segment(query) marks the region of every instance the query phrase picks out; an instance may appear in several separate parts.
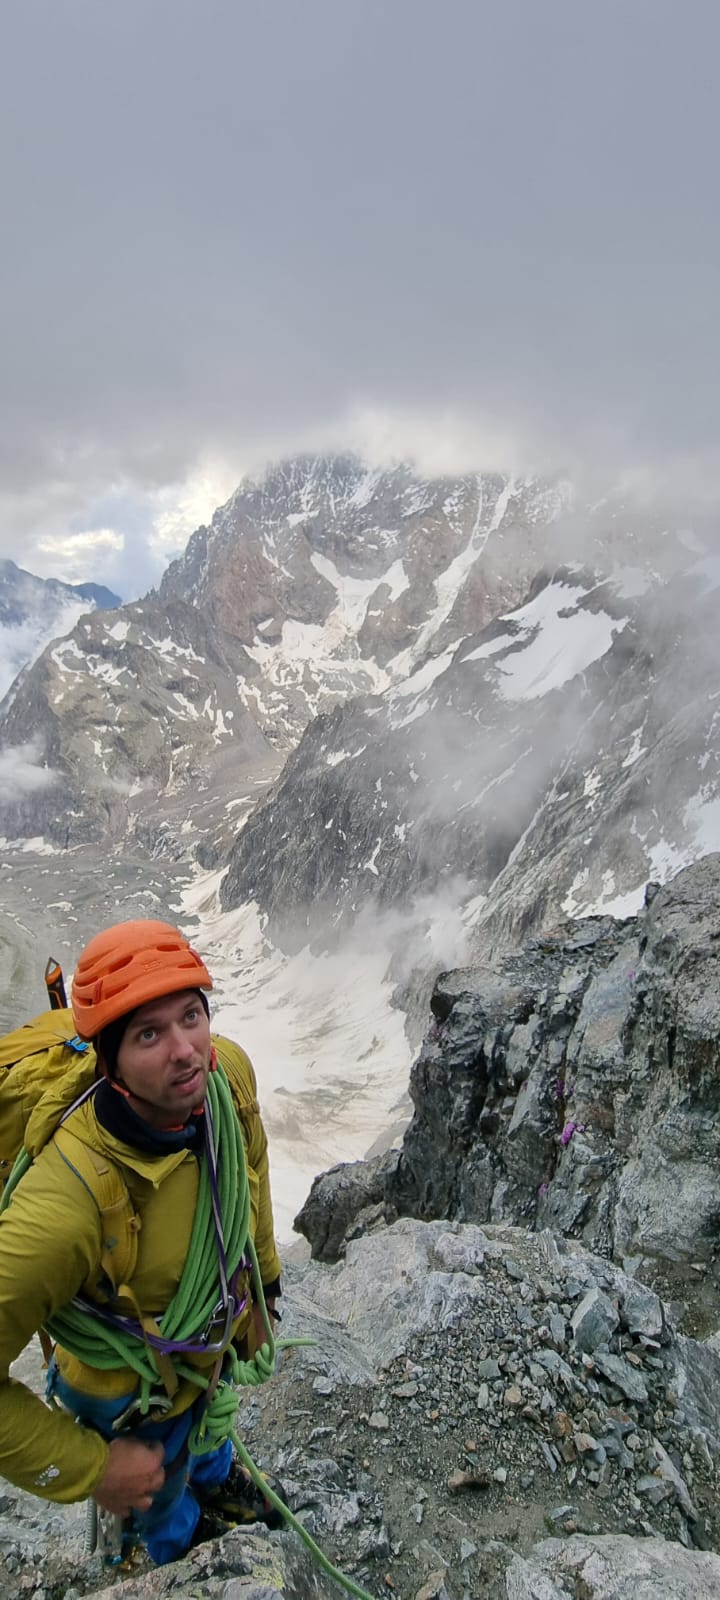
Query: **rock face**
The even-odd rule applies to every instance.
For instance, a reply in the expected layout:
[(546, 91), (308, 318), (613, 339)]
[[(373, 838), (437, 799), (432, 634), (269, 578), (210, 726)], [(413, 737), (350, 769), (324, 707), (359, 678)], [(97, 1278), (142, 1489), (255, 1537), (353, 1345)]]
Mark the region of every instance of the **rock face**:
[(366, 1162), (345, 1163), (316, 1179), (295, 1225), (312, 1244), (313, 1259), (334, 1262), (338, 1260), (348, 1240), (356, 1231), (362, 1235), (379, 1216), (383, 1216), (388, 1182), (394, 1177), (398, 1159), (397, 1153), (391, 1150)]
[[(601, 917), (562, 926), (495, 964), (442, 975), (431, 1000), (434, 1020), (410, 1076), (414, 1115), (385, 1181), (384, 1214), (453, 1218), (481, 1223), (502, 1218), (575, 1236), (607, 1256), (641, 1255), (665, 1263), (698, 1264), (714, 1278), (720, 1209), (720, 1089), (720, 856), (710, 856), (688, 868), (669, 885), (651, 894), (644, 914), (621, 922)], [(338, 1173), (319, 1178), (297, 1224), (326, 1255), (332, 1233), (323, 1213), (332, 1206)], [(609, 1325), (607, 1309), (596, 1302), (587, 1318), (587, 1339)], [(377, 1203), (375, 1176), (364, 1192), (359, 1171), (353, 1181), (358, 1206)]]
[[(720, 1570), (716, 1549), (714, 1460), (720, 1443), (720, 1359), (714, 1351), (678, 1337), (660, 1300), (612, 1264), (545, 1231), (535, 1236), (513, 1227), (405, 1220), (350, 1242), (342, 1263), (288, 1268), (284, 1326), (317, 1342), (290, 1360), (279, 1384), (255, 1391), (242, 1416), (248, 1447), (266, 1453), (299, 1504), (309, 1510), (332, 1558), (374, 1594), (388, 1588), (404, 1597), (470, 1595), (498, 1600), (518, 1577), (518, 1553), (534, 1575), (565, 1546), (586, 1582), (633, 1573), (648, 1580), (647, 1600), (664, 1600), (671, 1577), (686, 1585), (687, 1599), (712, 1588)], [(613, 1308), (612, 1329), (589, 1355), (573, 1331), (573, 1312), (593, 1293)], [(700, 1402), (710, 1405), (701, 1424), (695, 1409)], [(564, 1540), (542, 1540), (549, 1528)], [(309, 1471), (306, 1446), (317, 1452)]]
[[(193, 536), (183, 557), (169, 567), (159, 591), (161, 601), (192, 595), (222, 629), (247, 642), (273, 644), (288, 622), (318, 628), (336, 612), (337, 645), (342, 643), (338, 598), (341, 589), (345, 624), (357, 638), (357, 655), (367, 663), (365, 684), (372, 683), (372, 662), (384, 666), (404, 648), (415, 654), (415, 636), (422, 627), (436, 649), (466, 632), (479, 595), (482, 621), (494, 616), (514, 594), (526, 589), (537, 567), (547, 528), (564, 508), (567, 488), (476, 473), (457, 479), (424, 480), (405, 465), (389, 470), (370, 470), (354, 457), (297, 458), (272, 468), (261, 482), (245, 482), (212, 522)], [(437, 609), (436, 580), (461, 553), (464, 559), (463, 582), (452, 589), (452, 605), (430, 621)], [(491, 548), (479, 570), (472, 571), (489, 541)]]
[(53, 844), (67, 848), (102, 839), (113, 841), (131, 834), (151, 852), (164, 844), (169, 854), (183, 850), (182, 829), (194, 831), (191, 819), (202, 808), (203, 820), (194, 824), (210, 847), (218, 804), (211, 788), (225, 767), (232, 776), (219, 807), (223, 817), (229, 792), (237, 806), (239, 785), (251, 789), (263, 772), (271, 775), (279, 763), (236, 692), (237, 647), (210, 628), (204, 614), (186, 602), (161, 609), (156, 600), (82, 617), (69, 637), (50, 646), (4, 701), (1, 718), (4, 745), (12, 751), (23, 747), (29, 735), (43, 753), (44, 786), (40, 789), (8, 783), (2, 802), (2, 827), (10, 837), (42, 834)]
[(599, 665), (606, 678), (606, 699), (591, 713), (598, 726), (589, 744), (583, 729), (562, 770), (557, 772), (518, 848), (509, 857), (478, 917), (473, 932), (473, 952), (482, 957), (489, 946), (517, 944), (521, 937), (566, 914), (583, 916), (606, 908), (617, 916), (638, 909), (646, 880), (664, 881), (693, 860), (720, 847), (718, 796), (720, 792), (720, 758), (714, 702), (720, 683), (720, 662), (712, 642), (717, 595), (714, 579), (706, 589), (697, 572), (681, 575), (640, 601), (637, 613)]
[(171, 1593), (178, 1600), (195, 1600), (199, 1593), (209, 1600), (281, 1600), (296, 1596), (308, 1600), (336, 1600), (341, 1591), (332, 1577), (322, 1570), (312, 1554), (296, 1541), (264, 1536), (264, 1529), (249, 1535), (237, 1531), (229, 1533), (222, 1539), (200, 1547), (184, 1561), (173, 1563), (170, 1568), (155, 1569), (92, 1591), (97, 1600), (160, 1600)]
[[(608, 714), (609, 686), (615, 683), (623, 663), (632, 658), (636, 693), (643, 698), (646, 688), (636, 645), (617, 643), (629, 623), (632, 607), (587, 573), (578, 575), (564, 568), (542, 572), (521, 595), (516, 585), (527, 569), (523, 564), (513, 576), (519, 619), (492, 620), (420, 663), (407, 677), (371, 700), (355, 700), (312, 722), (271, 797), (249, 821), (232, 852), (222, 892), (226, 906), (256, 898), (277, 926), (289, 913), (306, 911), (311, 929), (327, 914), (336, 922), (350, 920), (368, 899), (381, 906), (402, 905), (419, 892), (437, 897), (453, 879), (464, 885), (464, 897), (486, 893), (572, 757), (584, 769), (592, 760)], [(555, 626), (604, 627), (607, 650), (582, 673), (571, 673), (552, 693), (526, 693), (519, 686), (548, 615)], [(630, 725), (615, 730), (615, 755), (632, 741)]]
[(720, 689), (713, 592), (688, 575), (637, 595), (587, 569), (560, 567), (540, 572), (514, 606), (441, 650), (436, 643), (407, 676), (371, 699), (355, 699), (311, 723), (273, 793), (250, 818), (230, 854), (222, 892), (225, 907), (256, 899), (279, 934), (292, 917), (311, 935), (352, 922), (361, 906), (402, 907), (424, 894), (437, 911), (449, 902), (464, 907), (471, 954), (482, 960), (499, 949), (516, 947), (528, 934), (566, 916), (641, 906), (645, 882), (664, 877), (719, 845), (720, 769), (714, 701)]

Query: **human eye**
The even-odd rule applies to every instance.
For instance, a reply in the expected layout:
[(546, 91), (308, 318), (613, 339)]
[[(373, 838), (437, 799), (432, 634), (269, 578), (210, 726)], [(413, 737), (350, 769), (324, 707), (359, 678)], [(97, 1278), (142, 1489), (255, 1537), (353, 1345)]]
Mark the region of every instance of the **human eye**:
[(139, 1031), (139, 1038), (142, 1043), (153, 1043), (157, 1035), (157, 1029), (152, 1025), (146, 1025)]
[(193, 1003), (186, 1008), (185, 1015), (185, 1021), (191, 1023), (197, 1020), (200, 1014), (200, 1007), (196, 1004)]

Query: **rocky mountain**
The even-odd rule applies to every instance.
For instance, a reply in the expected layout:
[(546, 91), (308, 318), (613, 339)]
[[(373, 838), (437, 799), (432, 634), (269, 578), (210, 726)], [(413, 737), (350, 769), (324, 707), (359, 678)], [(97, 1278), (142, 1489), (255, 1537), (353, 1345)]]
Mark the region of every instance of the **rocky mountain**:
[[(238, 1015), (247, 1028), (244, 980), (259, 992), (265, 1061), (257, 1061), (272, 1150), (357, 1120), (364, 1149), (380, 1134), (380, 1154), (321, 1176), (299, 1215), (313, 1258), (287, 1262), (282, 1332), (316, 1339), (283, 1360), (275, 1382), (244, 1397), (240, 1428), (255, 1457), (283, 1480), (292, 1514), (364, 1593), (414, 1600), (708, 1600), (720, 1594), (717, 957), (720, 874), (715, 604), (720, 571), (690, 536), (633, 519), (615, 501), (580, 512), (566, 487), (479, 477), (425, 484), (406, 469), (375, 475), (353, 460), (291, 462), (239, 490), (144, 601), (84, 617), (22, 674), (0, 708), (4, 895), (21, 901), (24, 938), (64, 930), (70, 957), (99, 915), (170, 914), (227, 939), (218, 993), (239, 992)], [(0, 1594), (148, 1596), (246, 1600), (341, 1592), (296, 1535), (234, 1532), (171, 1569), (119, 1571), (84, 1557), (82, 1519), (13, 1494), (0, 1496)], [(435, 979), (430, 1023), (411, 1073), (412, 1118), (404, 1131), (378, 1125), (379, 1083), (393, 1078), (360, 955), (394, 919), (399, 999), (410, 1005), (417, 954), (408, 935), (410, 908), (432, 926), (453, 908), (465, 939), (465, 965), (436, 977), (441, 938), (423, 956)], [(367, 1031), (356, 1056), (334, 948), (353, 929), (350, 970)], [(291, 1050), (277, 1025), (294, 998), (279, 978), (293, 963), (308, 991)], [(328, 1087), (320, 1054), (326, 1031), (337, 1062)], [(313, 961), (332, 969), (321, 1010)], [(6, 988), (17, 988), (11, 947)]]
[(39, 655), (51, 639), (58, 638), (70, 631), (83, 612), (116, 606), (120, 603), (118, 597), (105, 587), (91, 583), (73, 585), (50, 579), (41, 579), (22, 569), (10, 560), (1, 560), (0, 565), (0, 696), (5, 693), (19, 672)]
[[(439, 969), (491, 956), (570, 916), (637, 911), (648, 880), (661, 882), (720, 844), (717, 705), (720, 689), (714, 615), (720, 568), (696, 537), (610, 499), (587, 510), (566, 486), (477, 475), (428, 483), (405, 467), (380, 473), (351, 458), (286, 462), (238, 491), (193, 538), (156, 593), (128, 606), (85, 616), (21, 675), (0, 708), (0, 911), (11, 950), (49, 939), (71, 970), (82, 930), (143, 909), (187, 921), (211, 956), (226, 1029), (239, 1028), (266, 1070), (264, 1111), (287, 1182), (285, 1217), (293, 1215), (317, 1170), (392, 1142), (405, 1125), (410, 1049), (423, 1036), (430, 990)], [(38, 1007), (13, 980), (0, 996), (4, 1016)]]
[[(282, 1334), (313, 1341), (282, 1357), (272, 1382), (243, 1393), (238, 1426), (251, 1456), (283, 1483), (293, 1531), (237, 1530), (195, 1549), (185, 1561), (154, 1571), (141, 1555), (128, 1570), (88, 1551), (81, 1508), (52, 1508), (9, 1488), (0, 1501), (0, 1593), (113, 1599), (266, 1600), (347, 1592), (373, 1597), (390, 1592), (405, 1600), (620, 1600), (712, 1600), (720, 1594), (720, 1372), (717, 1261), (717, 1091), (720, 856), (703, 859), (648, 895), (642, 916), (570, 922), (495, 963), (443, 975), (436, 986), (431, 1027), (412, 1073), (413, 1119), (400, 1149), (374, 1163), (332, 1171), (317, 1183), (301, 1220), (315, 1259), (288, 1261), (284, 1275)], [(27, 1350), (17, 1375), (42, 1386), (39, 1353)]]
[[(280, 768), (312, 718), (360, 693), (380, 693), (461, 624), (455, 613), (470, 608), (490, 617), (498, 605), (519, 601), (545, 553), (548, 529), (562, 510), (565, 490), (483, 476), (427, 484), (405, 468), (375, 474), (353, 459), (293, 461), (270, 472), (261, 484), (245, 484), (191, 540), (184, 558), (169, 567), (159, 591), (115, 614), (83, 619), (59, 649), (49, 648), (0, 709), (0, 739), (5, 750), (26, 744), (30, 728), (47, 783), (43, 796), (5, 796), (0, 822), (8, 838), (40, 834), (61, 845), (138, 836), (155, 849), (183, 852), (202, 842), (206, 861), (231, 845), (243, 813)], [(197, 794), (202, 794), (202, 820), (195, 821)]]
[(40, 835), (63, 849), (99, 841), (114, 843), (130, 834), (151, 853), (163, 844), (168, 855), (184, 853), (183, 833), (192, 830), (192, 811), (202, 807), (205, 830), (211, 831), (214, 780), (221, 788), (220, 808), (239, 806), (238, 788), (244, 784), (250, 795), (263, 774), (276, 768), (271, 749), (237, 691), (237, 654), (233, 644), (212, 628), (203, 612), (184, 601), (161, 607), (154, 597), (117, 610), (84, 615), (67, 637), (50, 645), (5, 699), (0, 713), (6, 753), (20, 749), (32, 739), (36, 764), (46, 778), (40, 790), (19, 781), (8, 786), (0, 812), (3, 829), (10, 838)]
[[(282, 1334), (310, 1342), (281, 1357), (275, 1378), (240, 1395), (239, 1431), (254, 1460), (281, 1480), (293, 1521), (289, 1532), (233, 1530), (168, 1568), (152, 1569), (141, 1555), (128, 1567), (112, 1566), (112, 1550), (88, 1555), (81, 1508), (52, 1508), (9, 1488), (0, 1502), (0, 1592), (122, 1600), (280, 1600), (284, 1597), (397, 1594), (399, 1600), (625, 1600), (713, 1600), (720, 1595), (720, 1299), (717, 1276), (717, 1091), (720, 856), (698, 861), (665, 887), (651, 890), (642, 916), (570, 922), (497, 962), (442, 975), (435, 992), (431, 1027), (411, 1076), (415, 1114), (398, 1153), (323, 1176), (300, 1218), (315, 1258), (286, 1262)], [(42, 1385), (38, 1351), (27, 1350), (16, 1375)]]
[(351, 457), (284, 462), (258, 483), (244, 483), (168, 570), (158, 592), (119, 610), (86, 616), (23, 675), (0, 708), (1, 754), (12, 774), (0, 802), (0, 826), (8, 840), (41, 836), (60, 848), (103, 844), (225, 869), (221, 897), (225, 909), (255, 901), (277, 941), (290, 948), (350, 925), (364, 905), (405, 910), (419, 899), (456, 907), (476, 948), (514, 944), (529, 930), (566, 913), (639, 904), (646, 880), (665, 876), (720, 843), (716, 698), (720, 692), (713, 620), (720, 569), (687, 531), (674, 533), (612, 499), (586, 510), (575, 503), (569, 486), (477, 475), (427, 482), (406, 467), (373, 472)]
[(294, 913), (306, 937), (324, 918), (336, 926), (351, 919), (368, 899), (384, 907), (406, 902), (420, 891), (467, 906), (470, 935), (478, 951), (494, 943), (515, 944), (525, 933), (565, 914), (640, 905), (644, 886), (720, 844), (720, 784), (717, 710), (720, 670), (714, 639), (718, 570), (695, 562), (670, 582), (621, 569), (604, 578), (586, 568), (563, 567), (537, 572), (521, 604), (423, 662), (381, 696), (350, 702), (311, 723), (270, 799), (251, 818), (233, 848), (222, 892), (225, 905), (254, 897), (278, 927)]

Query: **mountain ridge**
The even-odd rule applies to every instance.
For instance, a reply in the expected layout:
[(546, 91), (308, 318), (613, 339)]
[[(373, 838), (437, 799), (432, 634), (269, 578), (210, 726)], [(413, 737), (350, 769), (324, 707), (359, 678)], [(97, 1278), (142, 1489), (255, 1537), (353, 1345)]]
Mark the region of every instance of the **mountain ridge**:
[[(240, 755), (243, 737), (250, 741), (250, 760), (261, 748), (273, 776), (314, 715), (356, 694), (385, 688), (389, 676), (382, 662), (366, 652), (386, 621), (396, 645), (411, 652), (396, 670), (403, 677), (410, 666), (414, 636), (432, 611), (433, 585), (477, 522), (480, 478), (430, 486), (402, 471), (379, 479), (353, 460), (289, 463), (261, 486), (242, 487), (190, 541), (185, 556), (170, 566), (158, 591), (90, 623), (81, 621), (59, 651), (48, 650), (0, 709), (0, 742), (10, 749), (30, 725), (45, 742), (45, 768), (57, 771), (73, 797), (74, 843), (117, 837), (119, 825), (149, 835), (156, 815), (154, 848), (163, 848), (162, 801), (176, 788), (212, 790), (216, 765), (211, 746), (231, 743)], [(154, 779), (152, 796), (134, 797), (151, 757), (140, 734), (122, 731), (130, 705), (144, 687), (151, 692), (145, 710), (161, 725), (165, 758)], [(29, 806), (0, 808), (0, 823), (8, 837), (52, 830), (50, 801), (36, 820)], [(508, 515), (512, 486), (488, 479), (484, 513), (488, 526)], [(555, 513), (545, 488), (535, 508), (529, 487), (519, 487), (515, 499), (526, 518), (539, 523)], [(187, 760), (184, 777), (170, 753), (180, 744), (198, 745), (200, 767)], [(125, 819), (111, 797), (118, 784), (133, 798)], [(143, 672), (134, 672), (127, 639), (143, 650)], [(395, 526), (380, 526), (399, 481), (401, 494), (393, 499)], [(408, 580), (398, 553), (422, 576), (418, 587)], [(105, 719), (92, 708), (101, 693), (111, 702)], [(77, 778), (83, 750), (93, 751), (93, 765)], [(327, 553), (342, 549), (348, 556), (342, 573)], [(217, 684), (202, 665), (221, 657)], [(435, 521), (430, 528), (423, 509), (430, 495)], [(372, 525), (378, 533), (374, 553), (367, 538)], [(243, 725), (240, 739), (232, 734), (233, 717)], [(81, 708), (84, 699), (90, 712), (83, 727)], [(102, 720), (120, 730), (112, 738)], [(282, 492), (279, 502), (271, 487), (279, 482)]]
[(257, 482), (243, 483), (168, 569), (157, 592), (112, 612), (92, 613), (23, 673), (0, 708), (0, 743), (7, 754), (36, 740), (42, 784), (0, 798), (0, 826), (8, 839), (41, 835), (61, 848), (128, 842), (149, 853), (225, 869), (221, 898), (225, 909), (256, 899), (277, 941), (330, 938), (368, 903), (399, 907), (454, 887), (472, 939), (512, 944), (547, 918), (610, 906), (627, 895), (720, 842), (720, 782), (713, 696), (720, 691), (714, 646), (713, 560), (681, 528), (675, 536), (616, 500), (579, 509), (567, 485), (476, 474), (426, 481), (405, 466), (373, 471), (355, 457), (320, 457), (281, 462)]

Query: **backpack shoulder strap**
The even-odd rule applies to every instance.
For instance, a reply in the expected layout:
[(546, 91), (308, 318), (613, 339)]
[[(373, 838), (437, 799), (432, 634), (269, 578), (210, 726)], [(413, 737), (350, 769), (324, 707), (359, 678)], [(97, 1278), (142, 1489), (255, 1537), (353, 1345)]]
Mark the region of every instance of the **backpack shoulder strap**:
[(257, 1115), (259, 1111), (255, 1073), (250, 1060), (245, 1051), (239, 1045), (219, 1035), (213, 1035), (213, 1042), (216, 1048), (218, 1061), (226, 1073), (238, 1109), (251, 1115)]
[[(53, 1142), (60, 1155), (93, 1197), (100, 1213), (102, 1228), (101, 1273), (108, 1280), (111, 1295), (132, 1278), (137, 1261), (138, 1235), (141, 1224), (120, 1166), (100, 1152), (87, 1145), (66, 1125), (61, 1125), (53, 1134)], [(98, 1286), (101, 1292), (109, 1286), (102, 1282)]]

